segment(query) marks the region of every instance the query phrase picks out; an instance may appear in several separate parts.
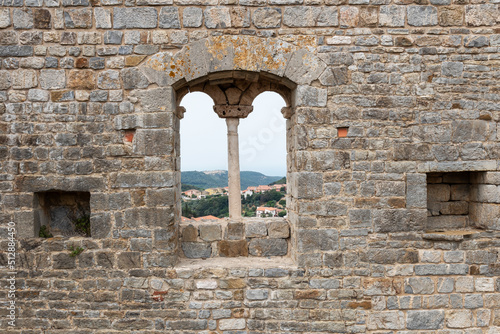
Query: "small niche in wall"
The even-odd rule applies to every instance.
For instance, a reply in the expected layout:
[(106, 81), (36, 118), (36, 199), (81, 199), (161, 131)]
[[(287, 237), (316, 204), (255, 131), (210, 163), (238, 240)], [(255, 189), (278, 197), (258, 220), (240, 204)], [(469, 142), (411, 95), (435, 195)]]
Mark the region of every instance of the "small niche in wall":
[(433, 231), (440, 230), (444, 231), (462, 229), (477, 229), (498, 230), (500, 227), (500, 190), (498, 172), (446, 172), (442, 173), (427, 173), (427, 203), (428, 213), (427, 230)]
[(90, 237), (90, 192), (85, 192), (47, 191), (49, 192), (39, 192), (35, 193), (34, 205), (35, 209), (35, 224), (37, 228), (35, 228), (36, 236), (45, 237), (54, 237), (58, 236), (65, 237)]

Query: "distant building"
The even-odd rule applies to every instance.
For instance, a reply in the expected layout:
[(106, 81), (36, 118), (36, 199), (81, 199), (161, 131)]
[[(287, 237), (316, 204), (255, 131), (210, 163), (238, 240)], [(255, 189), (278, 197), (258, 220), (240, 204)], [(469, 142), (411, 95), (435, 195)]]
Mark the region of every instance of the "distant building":
[(267, 216), (278, 217), (278, 213), (280, 212), (280, 209), (271, 207), (258, 207), (256, 211), (256, 217), (263, 217)]

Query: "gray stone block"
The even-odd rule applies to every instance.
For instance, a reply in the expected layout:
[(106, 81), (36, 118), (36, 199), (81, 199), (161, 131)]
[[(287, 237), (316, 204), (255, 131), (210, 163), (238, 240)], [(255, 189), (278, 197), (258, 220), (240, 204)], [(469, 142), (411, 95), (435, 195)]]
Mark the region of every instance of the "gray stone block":
[(121, 44), (123, 35), (123, 32), (119, 31), (106, 31), (104, 34), (104, 44)]
[(207, 258), (211, 257), (212, 250), (211, 243), (188, 242), (182, 242), (181, 246), (185, 256), (188, 258)]
[(289, 224), (285, 221), (273, 221), (268, 224), (267, 230), (267, 234), (268, 234), (270, 238), (281, 238), (285, 239), (289, 237), (290, 235), (290, 229)]
[(267, 8), (260, 8), (256, 9), (253, 13), (252, 20), (253, 24), (258, 28), (264, 29), (275, 28), (280, 27), (281, 23), (281, 8), (271, 8), (265, 7)]
[(444, 326), (444, 320), (445, 314), (443, 310), (419, 311), (413, 311), (411, 310), (407, 312), (407, 329), (414, 330), (431, 330), (442, 329)]
[(438, 21), (437, 13), (437, 9), (433, 6), (408, 6), (407, 8), (408, 24), (411, 26), (430, 26), (437, 25)]
[(229, 11), (229, 8), (221, 7), (209, 7), (204, 10), (205, 26), (210, 29), (214, 29), (229, 28), (231, 27), (231, 19)]
[(109, 9), (105, 9), (100, 7), (96, 7), (95, 9), (94, 7), (94, 16), (96, 24), (96, 28), (103, 29), (111, 29), (112, 27), (111, 18), (111, 14)]
[(327, 229), (319, 229), (317, 230), (299, 230), (297, 234), (298, 243), (297, 244), (297, 250), (300, 252), (309, 252), (322, 250), (325, 251), (333, 251), (338, 250), (338, 243), (339, 239), (337, 230)]
[(201, 27), (203, 20), (203, 11), (201, 8), (193, 7), (188, 7), (183, 10), (183, 26), (186, 28), (196, 28)]
[(17, 9), (17, 8), (13, 10), (13, 17), (12, 21), (14, 26), (14, 29), (31, 29), (34, 27), (33, 14), (32, 9)]
[(145, 75), (139, 70), (136, 68), (129, 68), (121, 70), (121, 74), (123, 82), (123, 88), (128, 90), (133, 89), (137, 89), (146, 88), (149, 84), (149, 82)]
[(245, 233), (247, 238), (250, 238), (263, 237), (267, 236), (267, 231), (266, 224), (263, 220), (258, 222), (247, 222), (245, 225)]
[(220, 225), (200, 225), (199, 228), (199, 234), (201, 239), (205, 241), (216, 241), (221, 240), (222, 236), (222, 230)]
[(412, 294), (430, 294), (434, 293), (434, 282), (431, 278), (425, 277), (413, 277), (405, 280), (405, 284), (404, 289), (405, 289), (405, 293)]
[(162, 8), (159, 15), (159, 26), (160, 28), (169, 29), (178, 29), (180, 28), (180, 24), (178, 8), (174, 7), (162, 7)]
[(461, 77), (463, 72), (464, 66), (465, 65), (461, 62), (443, 62), (442, 67), (442, 73), (444, 76), (453, 77)]
[(380, 7), (379, 22), (380, 26), (385, 27), (404, 27), (405, 23), (405, 17), (406, 15), (405, 6), (399, 5), (382, 5)]
[(140, 268), (142, 267), (141, 254), (138, 252), (122, 252), (117, 255), (117, 265), (119, 269), (127, 269)]
[(465, 5), (465, 21), (468, 26), (491, 26), (497, 23), (499, 14), (498, 5), (492, 3), (490, 4), (485, 4)]
[(0, 28), (5, 28), (9, 27), (12, 24), (10, 16), (10, 10), (7, 8), (2, 8), (4, 9), (0, 9)]
[(326, 106), (327, 98), (327, 89), (316, 88), (311, 86), (298, 86), (296, 90), (295, 99), (295, 105), (298, 106), (322, 107)]
[(285, 70), (285, 76), (296, 83), (300, 85), (310, 84), (313, 81), (319, 78), (319, 77), (323, 72), (326, 68), (326, 64), (318, 57), (310, 53), (304, 49), (300, 49), (295, 51), (291, 57)]
[(173, 150), (174, 132), (170, 129), (138, 129), (134, 137), (133, 148), (134, 153), (139, 155), (152, 156), (161, 156), (168, 155), (172, 154)]
[(64, 70), (55, 70), (47, 69), (40, 71), (40, 84), (43, 89), (50, 89), (48, 90), (57, 89), (62, 89), (66, 87), (66, 78)]
[(113, 29), (121, 29), (125, 28), (127, 29), (142, 28), (144, 29), (157, 27), (157, 11), (155, 8), (147, 7), (140, 7), (136, 8), (115, 8), (113, 12)]
[(272, 256), (283, 256), (287, 254), (288, 250), (288, 245), (286, 239), (252, 239), (249, 244), (249, 251), (250, 255), (255, 256), (261, 256), (265, 257)]

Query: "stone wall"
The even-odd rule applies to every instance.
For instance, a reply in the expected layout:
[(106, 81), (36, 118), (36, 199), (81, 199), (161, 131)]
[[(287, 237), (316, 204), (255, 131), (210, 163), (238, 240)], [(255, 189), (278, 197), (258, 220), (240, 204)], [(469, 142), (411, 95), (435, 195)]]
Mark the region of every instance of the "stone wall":
[[(500, 18), (498, 1), (452, 0), (388, 1), (368, 0), (241, 0), (237, 1), (197, 0), (4, 0), (0, 7), (0, 260), (2, 287), (9, 275), (7, 251), (9, 221), (16, 223), (16, 327), (8, 327), (5, 304), (1, 304), (0, 327), (8, 333), (276, 333), (404, 333), (495, 334), (500, 332), (500, 202), (498, 198), (500, 167)], [(232, 238), (208, 241), (205, 229), (197, 225), (187, 242), (180, 218), (180, 130), (184, 110), (178, 105), (189, 91), (204, 91), (219, 105), (249, 106), (262, 91), (275, 91), (284, 98), (287, 123), (287, 210), (290, 235), (287, 241), (287, 256), (220, 257), (219, 244), (223, 242), (253, 243), (273, 239), (267, 225), (267, 236)], [(89, 193), (91, 237), (37, 238), (38, 194), (55, 192)], [(435, 184), (452, 186), (456, 183), (430, 182), (432, 176), (457, 173), (469, 173), (468, 223), (429, 228), (429, 197)], [(184, 258), (184, 242), (210, 245), (212, 258)], [(233, 222), (250, 230), (255, 226), (243, 220)], [(0, 292), (1, 300), (10, 299), (4, 287)]]
[(288, 256), (288, 246), (290, 234), (290, 230), (288, 222), (284, 219), (277, 218), (257, 219), (247, 218), (244, 222), (220, 221), (202, 221), (198, 223), (183, 223), (180, 225), (182, 245), (181, 245), (184, 256), (190, 258), (231, 257), (246, 257), (249, 256), (254, 257)]

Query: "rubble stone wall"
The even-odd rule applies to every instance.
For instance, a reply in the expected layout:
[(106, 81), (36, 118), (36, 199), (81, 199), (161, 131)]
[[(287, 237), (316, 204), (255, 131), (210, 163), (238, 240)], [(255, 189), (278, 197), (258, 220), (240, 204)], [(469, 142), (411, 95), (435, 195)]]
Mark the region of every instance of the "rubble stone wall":
[[(0, 0), (0, 273), (1, 277), (0, 328), (7, 333), (137, 333), (402, 333), (495, 334), (500, 332), (500, 6), (497, 0), (228, 0)], [(287, 242), (287, 256), (184, 258), (180, 213), (180, 156), (181, 98), (190, 91), (205, 91), (218, 104), (250, 104), (260, 91), (278, 91), (287, 103), (287, 208), (290, 236)], [(37, 194), (60, 191), (90, 194), (91, 237), (39, 238)], [(471, 185), (468, 224), (429, 228), (429, 175), (469, 172)], [(8, 277), (9, 222), (16, 224), (16, 327), (7, 325)], [(233, 95), (220, 89), (224, 83), (234, 83)]]

